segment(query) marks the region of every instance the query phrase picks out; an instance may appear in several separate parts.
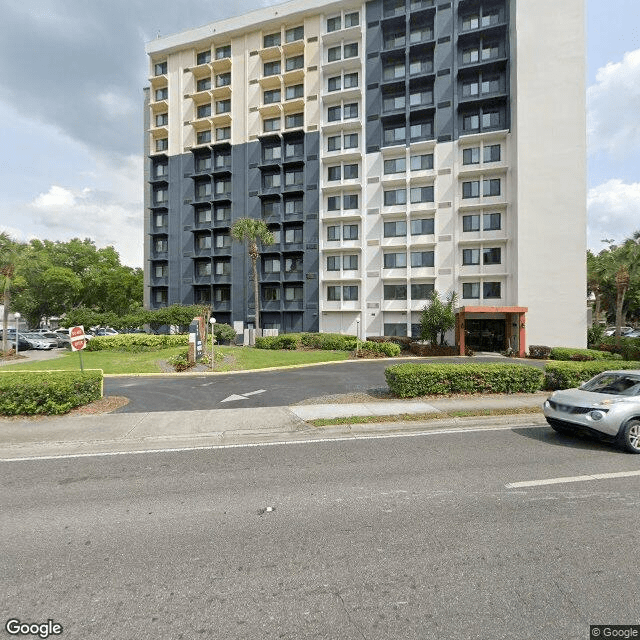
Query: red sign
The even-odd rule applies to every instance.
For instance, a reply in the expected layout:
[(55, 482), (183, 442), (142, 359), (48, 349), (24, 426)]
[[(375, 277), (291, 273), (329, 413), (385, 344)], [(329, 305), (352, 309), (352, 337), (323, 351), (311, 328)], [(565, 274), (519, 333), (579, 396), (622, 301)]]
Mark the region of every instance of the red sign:
[(70, 338), (72, 350), (76, 351), (84, 349), (86, 345), (86, 339), (84, 334), (84, 330), (83, 326), (75, 326), (70, 329)]

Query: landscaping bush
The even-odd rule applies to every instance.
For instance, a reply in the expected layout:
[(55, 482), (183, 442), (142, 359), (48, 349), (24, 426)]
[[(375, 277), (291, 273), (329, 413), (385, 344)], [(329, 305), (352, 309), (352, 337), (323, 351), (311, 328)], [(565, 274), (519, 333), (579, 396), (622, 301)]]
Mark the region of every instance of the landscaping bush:
[(262, 349), (281, 350), (296, 350), (300, 345), (300, 334), (282, 334), (277, 336), (257, 337), (255, 343), (256, 348)]
[(336, 334), (330, 333), (305, 333), (301, 335), (301, 342), (303, 347), (325, 350), (332, 350), (353, 351), (356, 347), (356, 337), (351, 335)]
[(237, 335), (235, 329), (231, 325), (223, 323), (215, 323), (214, 326), (214, 332), (215, 338), (218, 343), (229, 342), (235, 341)]
[(593, 361), (591, 362), (559, 362), (549, 363), (545, 366), (544, 373), (544, 389), (551, 390), (574, 388), (598, 374), (607, 370), (640, 369), (640, 362), (602, 361)]
[(549, 356), (551, 351), (551, 347), (539, 345), (529, 345), (529, 357), (535, 359), (547, 359)]
[(562, 361), (583, 361), (606, 360), (622, 360), (622, 356), (618, 354), (605, 352), (598, 350), (588, 349), (566, 348), (555, 347), (551, 349), (550, 355), (550, 359)]
[(633, 361), (640, 361), (640, 338), (620, 338), (619, 344), (616, 344), (616, 340), (614, 336), (603, 338), (599, 346), (599, 350), (611, 353), (616, 353), (621, 355), (624, 360)]
[(12, 371), (0, 372), (0, 415), (57, 415), (66, 413), (75, 407), (89, 403), (102, 397), (102, 386), (103, 374), (101, 370), (86, 370), (82, 372), (52, 371), (42, 372)]
[(364, 342), (360, 342), (359, 349), (364, 354), (378, 354), (381, 356), (392, 357), (396, 357), (401, 353), (401, 348), (399, 345), (392, 342), (381, 342), (368, 341)]
[[(416, 342), (412, 342), (409, 348), (410, 352), (415, 355), (421, 357), (430, 357), (455, 356), (459, 355), (459, 347), (455, 346), (425, 344), (421, 344)], [(465, 347), (465, 355), (473, 355), (473, 352), (467, 354), (467, 350)]]
[(455, 393), (501, 393), (534, 392), (540, 390), (544, 377), (543, 371), (533, 366), (511, 364), (402, 364), (389, 367), (385, 370), (385, 376), (388, 386), (395, 395), (403, 398), (427, 395), (445, 395)]
[(190, 362), (188, 358), (188, 349), (187, 349), (168, 359), (167, 361), (169, 365), (173, 366), (176, 372), (182, 372), (187, 370), (195, 366), (195, 362)]
[(113, 336), (95, 337), (87, 342), (86, 351), (101, 351), (105, 350), (112, 351), (135, 352), (148, 351), (180, 346), (184, 346), (188, 345), (188, 335), (184, 334), (180, 335), (160, 335), (138, 334), (118, 334)]
[(408, 351), (413, 341), (412, 337), (406, 336), (370, 336), (365, 339), (368, 341), (382, 343), (394, 343), (400, 346), (402, 351)]

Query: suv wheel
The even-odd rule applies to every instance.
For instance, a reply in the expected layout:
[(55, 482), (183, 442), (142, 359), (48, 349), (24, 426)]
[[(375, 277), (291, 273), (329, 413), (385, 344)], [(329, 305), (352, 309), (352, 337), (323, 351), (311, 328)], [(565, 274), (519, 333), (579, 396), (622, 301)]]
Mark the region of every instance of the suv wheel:
[(632, 419), (625, 423), (622, 427), (619, 434), (618, 439), (620, 446), (626, 451), (631, 453), (640, 454), (640, 419)]

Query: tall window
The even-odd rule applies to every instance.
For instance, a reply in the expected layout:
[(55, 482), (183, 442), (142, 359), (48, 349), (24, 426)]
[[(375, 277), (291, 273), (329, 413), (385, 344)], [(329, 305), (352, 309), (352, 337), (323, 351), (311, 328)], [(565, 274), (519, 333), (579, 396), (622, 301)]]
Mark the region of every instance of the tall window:
[(428, 267), (434, 267), (434, 251), (419, 251), (417, 252), (411, 252), (411, 267), (415, 268)]
[(304, 35), (304, 26), (299, 26), (294, 28), (288, 29), (285, 32), (285, 42), (292, 42), (303, 39)]
[(406, 228), (406, 221), (402, 220), (401, 221), (385, 222), (384, 225), (384, 237), (405, 237), (407, 229)]
[(302, 69), (304, 66), (304, 57), (305, 56), (301, 55), (290, 57), (285, 59), (285, 69), (287, 72), (292, 71), (298, 69)]
[(407, 284), (386, 284), (383, 288), (383, 294), (384, 300), (407, 300)]

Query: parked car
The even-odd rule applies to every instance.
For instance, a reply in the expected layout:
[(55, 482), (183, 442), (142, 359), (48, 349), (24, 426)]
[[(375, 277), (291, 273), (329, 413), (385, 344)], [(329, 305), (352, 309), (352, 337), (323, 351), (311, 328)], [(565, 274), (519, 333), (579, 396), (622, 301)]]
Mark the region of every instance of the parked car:
[[(614, 326), (609, 326), (605, 330), (603, 335), (609, 337), (615, 335), (616, 327)], [(633, 327), (627, 326), (621, 326), (621, 336), (626, 336), (627, 333), (634, 331)]]
[(117, 335), (119, 332), (114, 329), (110, 327), (99, 327), (95, 329), (94, 334), (96, 336), (106, 336)]
[[(21, 351), (32, 349), (30, 343), (23, 337), (23, 333), (21, 332), (18, 339), (18, 350)], [(7, 337), (10, 349), (15, 349), (16, 335), (15, 330), (7, 330)], [(0, 342), (2, 338), (2, 331), (0, 331)]]
[(640, 453), (640, 369), (626, 371), (607, 371), (596, 376), (576, 389), (569, 389), (554, 392), (543, 405), (543, 410), (546, 420), (555, 431), (562, 433), (585, 433), (606, 441), (617, 444), (630, 453)]
[(640, 338), (640, 330), (638, 329), (634, 329), (634, 330), (624, 334), (625, 339), (626, 338)]
[(30, 344), (32, 349), (43, 350), (49, 350), (57, 347), (57, 340), (55, 339), (45, 337), (40, 334), (33, 332), (26, 332), (21, 334), (25, 339)]
[(70, 340), (67, 334), (60, 332), (56, 332), (44, 330), (39, 330), (32, 332), (47, 338), (52, 339), (56, 341), (58, 348), (64, 348), (70, 346)]

